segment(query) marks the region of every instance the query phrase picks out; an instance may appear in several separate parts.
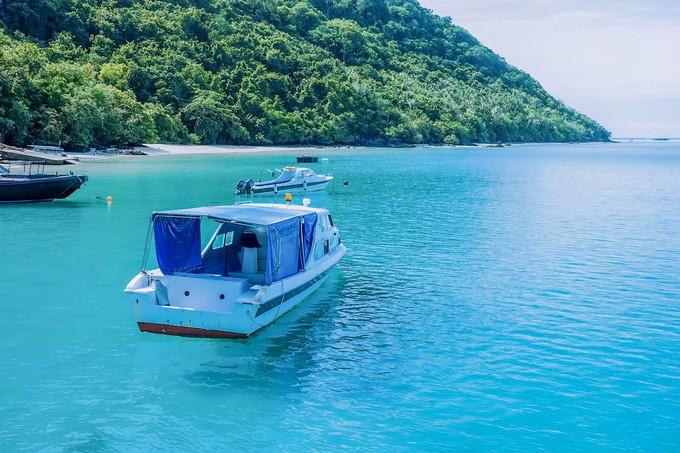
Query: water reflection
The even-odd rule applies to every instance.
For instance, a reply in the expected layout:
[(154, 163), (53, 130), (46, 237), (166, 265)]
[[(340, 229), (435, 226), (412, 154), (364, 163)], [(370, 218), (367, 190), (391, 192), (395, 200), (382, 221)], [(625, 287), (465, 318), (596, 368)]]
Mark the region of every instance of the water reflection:
[(327, 347), (330, 332), (333, 324), (330, 315), (339, 302), (336, 295), (343, 283), (341, 274), (336, 270), (324, 285), (305, 301), (271, 325), (251, 338), (245, 340), (229, 341), (205, 341), (212, 346), (217, 357), (207, 362), (199, 364), (196, 370), (185, 373), (184, 380), (192, 385), (214, 388), (247, 388), (251, 391), (264, 392), (280, 392), (282, 387), (291, 391), (299, 387), (300, 380), (320, 368), (317, 362), (318, 352)]

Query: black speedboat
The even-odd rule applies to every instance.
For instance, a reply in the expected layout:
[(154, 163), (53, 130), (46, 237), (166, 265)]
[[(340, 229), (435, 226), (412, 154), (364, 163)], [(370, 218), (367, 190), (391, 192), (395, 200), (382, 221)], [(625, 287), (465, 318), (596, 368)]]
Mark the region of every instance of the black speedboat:
[(300, 156), (297, 156), (297, 163), (318, 163), (319, 159), (318, 156), (304, 155)]
[(27, 202), (50, 201), (67, 198), (77, 190), (88, 180), (88, 176), (71, 174), (65, 175), (58, 174), (50, 175), (41, 172), (33, 173), (30, 166), (28, 173), (13, 174), (7, 168), (0, 166), (0, 203), (15, 202)]

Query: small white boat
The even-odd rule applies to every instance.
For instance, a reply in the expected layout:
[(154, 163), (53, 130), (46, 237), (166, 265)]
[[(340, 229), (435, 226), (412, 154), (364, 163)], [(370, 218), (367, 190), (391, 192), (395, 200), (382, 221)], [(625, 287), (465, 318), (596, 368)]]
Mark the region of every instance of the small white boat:
[[(245, 338), (273, 322), (294, 307), (324, 283), (332, 269), (346, 253), (329, 211), (306, 206), (274, 204), (243, 204), (227, 206), (206, 207), (153, 213), (149, 232), (153, 231), (158, 269), (143, 270), (130, 281), (124, 291), (131, 297), (140, 331), (155, 333), (196, 337)], [(201, 223), (216, 221), (218, 226), (201, 251)]]
[(237, 186), (235, 194), (239, 195), (276, 194), (280, 192), (290, 193), (299, 192), (307, 192), (324, 190), (334, 177), (327, 175), (319, 175), (309, 168), (299, 167), (285, 167), (278, 177), (269, 181), (257, 182), (250, 180), (240, 181)]

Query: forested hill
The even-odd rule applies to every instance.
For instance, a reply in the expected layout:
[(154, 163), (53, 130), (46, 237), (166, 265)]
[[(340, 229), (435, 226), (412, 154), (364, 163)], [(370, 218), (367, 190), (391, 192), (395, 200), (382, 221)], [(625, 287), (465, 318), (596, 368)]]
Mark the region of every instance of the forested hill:
[(607, 140), (610, 134), (600, 125), (552, 97), (529, 75), (511, 66), (461, 28), (419, 6), (417, 0), (0, 0), (0, 141), (20, 145), (30, 142), (62, 143), (70, 147), (153, 142), (263, 144), (347, 144), (458, 143), (510, 141), (576, 141)]

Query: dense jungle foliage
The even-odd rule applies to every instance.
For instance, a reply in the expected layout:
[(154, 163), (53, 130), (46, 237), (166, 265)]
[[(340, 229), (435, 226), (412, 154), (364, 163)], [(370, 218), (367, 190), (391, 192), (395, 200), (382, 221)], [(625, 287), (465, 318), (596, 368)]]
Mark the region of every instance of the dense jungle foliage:
[(0, 141), (20, 145), (32, 142), (59, 144), (72, 148), (109, 144), (124, 145), (157, 142), (184, 143), (279, 144), (345, 144), (458, 143), (512, 141), (574, 141), (607, 140), (610, 134), (600, 125), (552, 97), (529, 75), (511, 66), (461, 28), (419, 6), (417, 0), (0, 0)]

